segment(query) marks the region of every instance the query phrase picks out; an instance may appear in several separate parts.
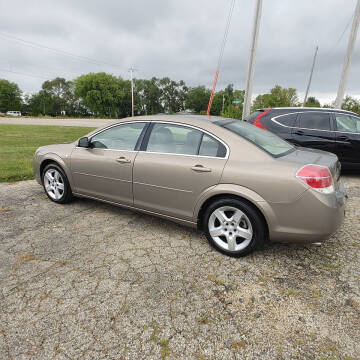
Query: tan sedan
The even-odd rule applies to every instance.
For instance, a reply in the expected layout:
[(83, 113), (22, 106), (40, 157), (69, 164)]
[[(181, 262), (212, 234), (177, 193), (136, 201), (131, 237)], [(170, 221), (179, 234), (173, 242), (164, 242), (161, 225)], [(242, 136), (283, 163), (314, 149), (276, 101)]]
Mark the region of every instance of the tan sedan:
[(100, 129), (73, 143), (41, 147), (35, 152), (34, 171), (37, 180), (44, 188), (49, 198), (56, 203), (67, 203), (75, 196), (94, 199), (155, 215), (186, 225), (203, 229), (210, 243), (217, 249), (228, 255), (243, 256), (262, 245), (267, 238), (273, 241), (293, 242), (297, 241), (316, 242), (326, 239), (338, 228), (344, 217), (346, 194), (340, 179), (340, 165), (336, 156), (327, 152), (295, 147), (274, 134), (238, 120), (203, 116), (175, 116), (160, 115), (124, 119), (113, 125)]

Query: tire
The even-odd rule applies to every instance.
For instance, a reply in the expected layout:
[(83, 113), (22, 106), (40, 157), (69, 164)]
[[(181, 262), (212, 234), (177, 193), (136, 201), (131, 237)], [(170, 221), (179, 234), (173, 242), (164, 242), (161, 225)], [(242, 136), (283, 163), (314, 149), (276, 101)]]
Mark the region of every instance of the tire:
[(204, 231), (209, 242), (215, 249), (229, 256), (236, 257), (246, 256), (257, 248), (261, 247), (264, 243), (266, 238), (266, 225), (263, 219), (256, 209), (244, 201), (234, 198), (222, 198), (215, 201), (209, 205), (204, 213), (203, 220)]
[(54, 163), (49, 163), (44, 169), (42, 173), (42, 181), (44, 188), (45, 192), (51, 201), (61, 204), (69, 203), (73, 198), (73, 197), (70, 185), (65, 173), (60, 166)]

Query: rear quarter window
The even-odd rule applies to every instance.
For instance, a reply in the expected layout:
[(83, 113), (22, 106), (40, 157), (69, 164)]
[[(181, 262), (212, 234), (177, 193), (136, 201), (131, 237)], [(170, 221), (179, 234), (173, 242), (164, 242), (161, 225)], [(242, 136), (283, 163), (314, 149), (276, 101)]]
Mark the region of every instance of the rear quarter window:
[(282, 125), (289, 127), (294, 127), (297, 117), (297, 113), (293, 113), (291, 114), (287, 114), (278, 116), (274, 118), (274, 120)]

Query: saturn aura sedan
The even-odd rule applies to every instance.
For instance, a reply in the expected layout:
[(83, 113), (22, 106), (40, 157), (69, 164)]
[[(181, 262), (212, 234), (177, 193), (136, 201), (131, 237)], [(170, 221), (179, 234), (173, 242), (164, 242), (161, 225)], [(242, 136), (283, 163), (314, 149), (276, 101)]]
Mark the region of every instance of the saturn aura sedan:
[(97, 130), (75, 142), (41, 147), (36, 151), (34, 159), (34, 172), (37, 180), (44, 188), (49, 199), (60, 204), (70, 202), (73, 196), (90, 198), (169, 219), (181, 224), (202, 229), (210, 243), (218, 250), (230, 256), (244, 256), (262, 245), (265, 240), (284, 242), (316, 242), (323, 241), (336, 231), (344, 218), (346, 194), (340, 179), (340, 166), (337, 156), (327, 152), (296, 147), (274, 134), (242, 121), (215, 117), (183, 115), (179, 116), (159, 115), (124, 119), (114, 124)]

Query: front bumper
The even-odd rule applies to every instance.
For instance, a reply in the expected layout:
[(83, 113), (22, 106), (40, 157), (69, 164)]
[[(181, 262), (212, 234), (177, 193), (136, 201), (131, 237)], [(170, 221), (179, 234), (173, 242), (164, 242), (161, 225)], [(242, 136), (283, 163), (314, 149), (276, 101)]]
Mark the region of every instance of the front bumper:
[(40, 164), (39, 155), (36, 153), (35, 153), (33, 161), (33, 173), (36, 181), (41, 185), (42, 185), (42, 183), (40, 171)]

